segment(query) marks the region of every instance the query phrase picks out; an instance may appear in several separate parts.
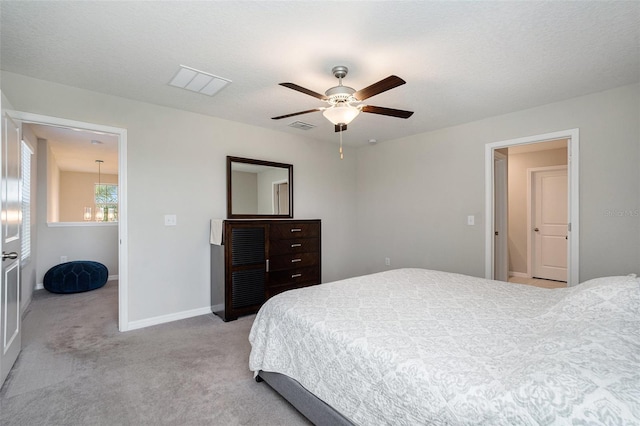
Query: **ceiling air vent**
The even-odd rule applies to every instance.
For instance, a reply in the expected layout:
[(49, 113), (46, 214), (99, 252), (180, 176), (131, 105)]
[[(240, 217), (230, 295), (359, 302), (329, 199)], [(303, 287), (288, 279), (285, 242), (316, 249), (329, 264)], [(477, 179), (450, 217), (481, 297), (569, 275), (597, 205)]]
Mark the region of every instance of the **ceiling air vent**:
[(192, 68), (180, 64), (180, 69), (174, 77), (169, 83), (169, 85), (180, 88), (207, 95), (212, 96), (222, 89), (232, 81), (230, 80)]
[(316, 126), (311, 124), (300, 121), (296, 121), (292, 123), (287, 126), (303, 130), (310, 130), (316, 127)]

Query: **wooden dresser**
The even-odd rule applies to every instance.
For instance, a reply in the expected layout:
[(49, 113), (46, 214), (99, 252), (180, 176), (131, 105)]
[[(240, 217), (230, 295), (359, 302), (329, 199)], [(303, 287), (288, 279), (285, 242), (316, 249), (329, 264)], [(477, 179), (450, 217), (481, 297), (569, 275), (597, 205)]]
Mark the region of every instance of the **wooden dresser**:
[(255, 313), (268, 298), (287, 290), (321, 283), (321, 220), (224, 220), (223, 225), (223, 246), (211, 245), (211, 310), (225, 321), (235, 320), (240, 316)]

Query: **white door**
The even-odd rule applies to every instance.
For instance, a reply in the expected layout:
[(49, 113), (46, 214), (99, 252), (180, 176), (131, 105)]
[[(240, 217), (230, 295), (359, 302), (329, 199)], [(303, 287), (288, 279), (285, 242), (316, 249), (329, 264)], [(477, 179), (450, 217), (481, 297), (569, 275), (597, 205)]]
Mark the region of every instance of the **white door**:
[(568, 183), (566, 166), (552, 170), (534, 171), (532, 175), (532, 224), (533, 228), (532, 273), (533, 277), (567, 282), (568, 234)]
[(1, 213), (1, 227), (2, 263), (0, 281), (0, 381), (1, 386), (16, 360), (21, 348), (20, 293), (21, 204), (20, 200), (21, 156), (19, 129), (10, 117), (3, 113), (1, 126), (2, 139), (0, 155), (2, 173), (0, 205)]
[(507, 242), (508, 198), (508, 188), (507, 165), (508, 157), (494, 150), (494, 182), (495, 186), (494, 191), (494, 253), (494, 280), (508, 281), (508, 246)]

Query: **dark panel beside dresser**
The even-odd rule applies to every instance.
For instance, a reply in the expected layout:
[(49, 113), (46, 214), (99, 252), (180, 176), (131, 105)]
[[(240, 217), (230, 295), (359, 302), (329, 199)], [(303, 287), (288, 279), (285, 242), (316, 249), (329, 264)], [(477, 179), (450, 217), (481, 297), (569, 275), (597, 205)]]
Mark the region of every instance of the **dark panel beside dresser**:
[(234, 320), (240, 316), (255, 313), (268, 298), (284, 291), (321, 283), (321, 220), (225, 220), (223, 224), (223, 246), (211, 245), (211, 301), (212, 311), (226, 321)]

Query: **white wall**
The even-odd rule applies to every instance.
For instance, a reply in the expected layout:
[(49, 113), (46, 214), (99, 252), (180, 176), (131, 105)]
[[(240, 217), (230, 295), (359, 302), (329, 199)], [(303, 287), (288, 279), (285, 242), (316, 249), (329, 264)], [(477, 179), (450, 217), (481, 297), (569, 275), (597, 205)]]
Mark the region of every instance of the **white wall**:
[(288, 169), (274, 169), (258, 172), (257, 181), (258, 191), (257, 195), (258, 201), (258, 211), (262, 214), (274, 214), (274, 204), (273, 183), (285, 181), (288, 179)]
[[(296, 218), (318, 218), (322, 220), (322, 277), (324, 282), (355, 275), (358, 269), (352, 257), (355, 250), (355, 204), (356, 152), (346, 149), (344, 161), (340, 161), (335, 145), (308, 139), (301, 130), (300, 136), (272, 131), (188, 112), (128, 100), (3, 72), (2, 88), (17, 110), (127, 129), (129, 303), (129, 321), (138, 321), (208, 307), (209, 301), (209, 219), (226, 217), (226, 156), (231, 155), (294, 164), (294, 213)], [(164, 214), (177, 214), (177, 227), (164, 227)]]
[(100, 179), (101, 184), (118, 184), (118, 174), (103, 174), (83, 172), (67, 171), (60, 171), (59, 204), (59, 222), (84, 222), (84, 207), (91, 207), (93, 218), (97, 212), (95, 202), (95, 186)]
[(257, 173), (235, 171), (231, 171), (233, 184), (232, 198), (233, 214), (256, 214), (258, 211), (258, 184)]
[[(599, 276), (640, 273), (640, 85), (636, 84), (548, 105), (358, 149), (357, 202), (359, 259), (362, 273), (384, 270), (384, 257), (391, 257), (392, 267), (417, 266), (484, 276), (484, 148), (487, 143), (575, 128), (580, 130), (580, 281)], [(475, 215), (476, 226), (466, 226), (467, 215)], [(631, 212), (621, 216), (610, 212)], [(418, 111), (411, 119), (419, 119)]]
[(31, 181), (31, 189), (30, 193), (31, 207), (30, 218), (31, 216), (31, 228), (30, 232), (31, 244), (31, 257), (27, 262), (22, 265), (21, 275), (22, 294), (21, 309), (26, 308), (30, 302), (37, 283), (37, 266), (38, 262), (37, 251), (38, 238), (37, 225), (37, 209), (38, 203), (36, 190), (38, 177), (37, 168), (38, 153), (37, 152), (37, 138), (28, 126), (24, 126), (22, 130), (22, 138), (32, 149), (30, 177)]
[(43, 183), (46, 188), (46, 196), (45, 200), (47, 205), (46, 216), (48, 222), (59, 222), (60, 180), (60, 170), (50, 145), (45, 142), (44, 146), (41, 145), (39, 139), (39, 151), (41, 146), (42, 148), (40, 157), (46, 160), (46, 168), (44, 171), (47, 177)]

